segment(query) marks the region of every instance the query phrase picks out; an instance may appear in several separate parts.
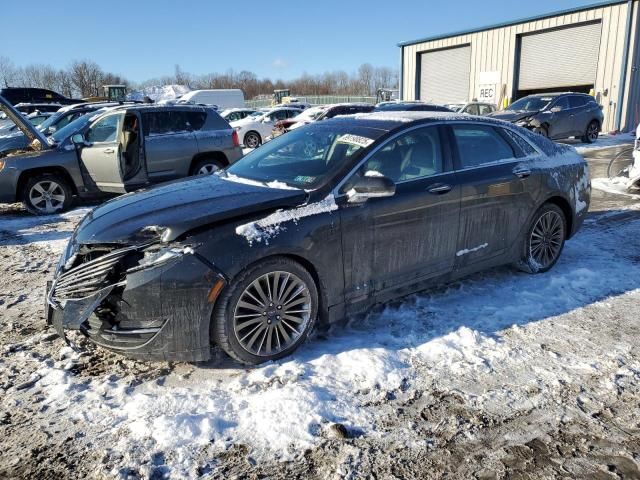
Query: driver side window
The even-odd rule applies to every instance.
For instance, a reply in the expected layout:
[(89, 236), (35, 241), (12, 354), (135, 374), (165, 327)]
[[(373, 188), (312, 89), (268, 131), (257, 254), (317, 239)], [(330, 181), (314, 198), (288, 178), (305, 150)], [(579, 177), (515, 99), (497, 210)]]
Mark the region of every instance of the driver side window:
[(377, 172), (397, 183), (425, 178), (443, 172), (443, 159), (440, 136), (437, 127), (426, 127), (413, 130), (402, 135), (391, 141), (371, 156), (360, 171), (361, 175), (371, 172)]
[(116, 115), (111, 115), (101, 118), (92, 125), (85, 136), (86, 140), (90, 143), (98, 143), (115, 142), (122, 123), (123, 116), (121, 113)]

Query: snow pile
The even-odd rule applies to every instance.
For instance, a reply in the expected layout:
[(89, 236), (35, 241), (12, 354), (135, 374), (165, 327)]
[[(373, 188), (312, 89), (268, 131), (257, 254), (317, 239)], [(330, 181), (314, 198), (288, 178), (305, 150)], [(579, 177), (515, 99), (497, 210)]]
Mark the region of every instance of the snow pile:
[(583, 155), (600, 149), (618, 147), (628, 145), (632, 145), (635, 139), (634, 134), (632, 133), (622, 133), (617, 135), (602, 134), (596, 141), (591, 144), (582, 143), (579, 139), (571, 140), (563, 140), (562, 143), (573, 145), (580, 154)]
[(127, 100), (134, 101), (143, 101), (145, 97), (148, 97), (155, 102), (165, 102), (175, 100), (181, 96), (192, 90), (189, 87), (181, 85), (166, 85), (162, 86), (152, 86), (143, 88), (143, 89), (130, 92), (127, 96)]
[(245, 237), (250, 244), (263, 241), (268, 244), (268, 241), (275, 236), (281, 231), (287, 228), (281, 224), (289, 222), (297, 223), (300, 219), (314, 215), (333, 211), (338, 208), (332, 194), (321, 201), (301, 206), (294, 209), (286, 210), (279, 210), (262, 219), (243, 224), (236, 228), (236, 234)]

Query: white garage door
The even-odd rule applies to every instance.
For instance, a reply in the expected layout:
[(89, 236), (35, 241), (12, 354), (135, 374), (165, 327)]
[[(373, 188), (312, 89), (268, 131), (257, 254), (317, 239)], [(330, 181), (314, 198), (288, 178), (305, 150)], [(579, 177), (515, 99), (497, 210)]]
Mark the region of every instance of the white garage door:
[(536, 34), (526, 35), (521, 38), (520, 68), (518, 90), (532, 90), (594, 84), (596, 75), (601, 33), (601, 23), (594, 23)]
[(469, 100), (471, 46), (460, 47), (428, 52), (421, 54), (420, 69), (420, 100), (435, 103), (456, 103), (465, 102)]

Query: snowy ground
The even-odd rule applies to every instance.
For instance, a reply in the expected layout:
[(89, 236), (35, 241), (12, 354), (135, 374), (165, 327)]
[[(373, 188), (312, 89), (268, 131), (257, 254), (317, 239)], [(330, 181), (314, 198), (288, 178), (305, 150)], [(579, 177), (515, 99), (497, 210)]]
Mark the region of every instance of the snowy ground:
[(608, 134), (601, 134), (595, 142), (591, 144), (582, 143), (579, 139), (562, 140), (560, 143), (565, 143), (574, 146), (580, 154), (585, 155), (598, 150), (625, 145), (633, 145), (635, 138), (635, 132), (630, 133), (621, 133), (616, 135)]
[[(640, 478), (640, 446), (640, 319), (640, 203), (630, 198), (600, 191), (583, 230), (568, 244), (555, 270), (535, 277), (502, 267), (383, 307), (361, 319), (310, 340), (294, 357), (256, 368), (244, 369), (221, 355), (204, 365), (137, 363), (89, 346), (80, 354), (68, 349), (42, 321), (43, 284), (51, 275), (62, 246), (85, 209), (46, 219), (29, 216), (12, 207), (0, 211), (0, 254), (2, 258), (0, 300), (0, 478), (329, 478), (428, 478), (447, 475), (453, 478)], [(606, 154), (593, 159), (596, 175), (606, 161)]]

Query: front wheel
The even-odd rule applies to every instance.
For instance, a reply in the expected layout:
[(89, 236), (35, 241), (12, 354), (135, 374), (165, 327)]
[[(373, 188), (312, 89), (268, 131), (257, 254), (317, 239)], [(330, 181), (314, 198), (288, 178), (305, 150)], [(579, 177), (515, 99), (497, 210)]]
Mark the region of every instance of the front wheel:
[(287, 258), (274, 258), (260, 262), (246, 270), (233, 280), (217, 302), (212, 321), (212, 340), (234, 358), (242, 363), (255, 364), (278, 359), (291, 354), (305, 340), (312, 329), (318, 314), (318, 291), (314, 280), (307, 270), (300, 264)]
[(212, 174), (221, 169), (224, 168), (221, 162), (217, 160), (211, 159), (203, 159), (196, 162), (193, 166), (191, 170), (191, 175), (208, 175)]
[(593, 143), (597, 140), (599, 135), (600, 127), (598, 122), (594, 120), (588, 125), (584, 135), (581, 139), (583, 143), (587, 143), (589, 144)]
[(563, 211), (556, 204), (546, 203), (535, 214), (525, 237), (523, 258), (520, 266), (529, 273), (544, 273), (551, 269), (558, 260), (563, 249), (567, 234), (567, 222)]
[(31, 213), (37, 215), (45, 215), (57, 213), (67, 210), (72, 202), (72, 191), (68, 183), (62, 176), (52, 173), (41, 173), (33, 176), (28, 179), (22, 191), (22, 199), (24, 207)]

